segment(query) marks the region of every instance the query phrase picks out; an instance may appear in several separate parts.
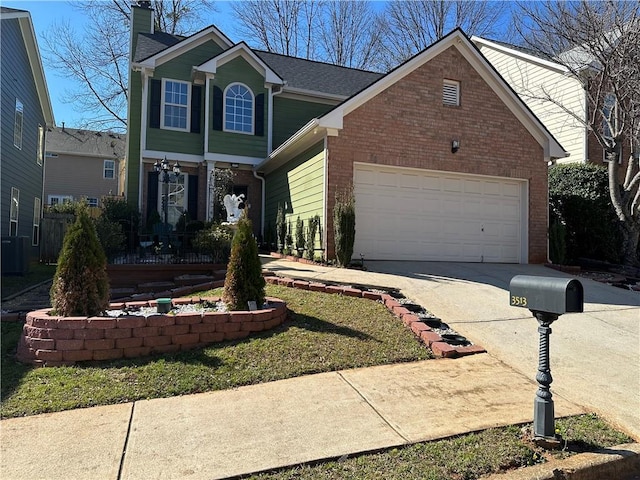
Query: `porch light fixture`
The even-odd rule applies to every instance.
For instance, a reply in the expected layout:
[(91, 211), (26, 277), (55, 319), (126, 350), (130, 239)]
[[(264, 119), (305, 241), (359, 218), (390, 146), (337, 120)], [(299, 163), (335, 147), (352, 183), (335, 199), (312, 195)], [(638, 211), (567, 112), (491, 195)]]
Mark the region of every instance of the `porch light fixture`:
[(459, 150), (460, 144), (459, 140), (452, 140), (451, 145), (451, 151), (452, 153), (456, 153)]

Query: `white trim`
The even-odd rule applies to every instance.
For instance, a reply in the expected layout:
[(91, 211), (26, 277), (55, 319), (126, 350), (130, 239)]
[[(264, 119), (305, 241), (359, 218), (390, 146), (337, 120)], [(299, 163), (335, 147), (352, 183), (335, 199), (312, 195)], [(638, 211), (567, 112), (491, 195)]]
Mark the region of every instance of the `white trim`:
[(265, 78), (266, 83), (282, 85), (286, 82), (265, 63), (247, 46), (244, 41), (232, 47), (213, 58), (194, 68), (194, 70), (207, 73), (216, 74), (218, 68), (231, 61), (239, 57), (242, 58)]
[(486, 39), (472, 35), (471, 41), (478, 45), (483, 46), (483, 45), (508, 54), (514, 56), (519, 57), (525, 60), (556, 71), (565, 74), (570, 73), (569, 69), (563, 65), (534, 56), (513, 48), (498, 44)]
[(210, 82), (213, 76), (209, 74), (206, 74), (205, 79), (205, 99), (204, 132), (204, 148), (203, 150), (205, 154), (209, 152), (209, 130), (210, 108)]
[(237, 163), (242, 165), (246, 165), (254, 167), (258, 166), (260, 163), (264, 161), (264, 157), (260, 157), (238, 156), (234, 155), (217, 153), (212, 153), (210, 152), (206, 154), (204, 160), (209, 161), (231, 163)]
[[(250, 87), (245, 84), (241, 82), (233, 82), (226, 86), (223, 92), (223, 131), (225, 132), (249, 135), (254, 135), (255, 129), (255, 95)], [(251, 129), (249, 132), (245, 131), (232, 129), (228, 129), (226, 125), (227, 123), (226, 117), (227, 115), (227, 93), (229, 89), (237, 85), (238, 85), (244, 88), (248, 91), (251, 96), (251, 115), (250, 119), (251, 123)]]
[(267, 154), (270, 154), (272, 150), (272, 139), (273, 117), (273, 88), (270, 84), (268, 87), (268, 98), (267, 103), (268, 101), (267, 122)]
[[(345, 100), (350, 97), (342, 95), (326, 93), (310, 90), (292, 87), (285, 85), (282, 91), (282, 97), (314, 102), (314, 100), (307, 97), (315, 97), (318, 99), (331, 100), (338, 103)], [(327, 103), (317, 99), (315, 103)]]
[(169, 160), (177, 160), (181, 162), (201, 163), (204, 159), (204, 155), (198, 155), (188, 154), (176, 152), (167, 151), (147, 150), (143, 150), (141, 157), (149, 161), (162, 160), (166, 155)]
[(153, 69), (181, 55), (185, 52), (203, 44), (210, 40), (212, 40), (224, 50), (233, 46), (233, 43), (219, 30), (214, 25), (207, 28), (148, 58), (140, 62), (131, 64), (136, 67), (147, 67)]
[(323, 144), (324, 149), (323, 170), (323, 211), (325, 227), (321, 230), (324, 232), (324, 238), (321, 237), (321, 246), (324, 251), (325, 260), (327, 260), (328, 254), (327, 250), (328, 246), (327, 238), (327, 230), (326, 226), (328, 222), (329, 215), (328, 210), (328, 159), (329, 155), (328, 140), (327, 136), (325, 136)]
[[(190, 132), (191, 101), (191, 92), (192, 86), (190, 82), (168, 78), (163, 78), (162, 77), (160, 122), (160, 128), (166, 130), (170, 130), (184, 132)], [(167, 105), (165, 101), (166, 85), (167, 82), (178, 84), (186, 85), (187, 89), (187, 103), (183, 106), (182, 104), (170, 103), (169, 106), (176, 106), (180, 108), (186, 108), (186, 126), (185, 128), (169, 126), (165, 125), (165, 109)]]

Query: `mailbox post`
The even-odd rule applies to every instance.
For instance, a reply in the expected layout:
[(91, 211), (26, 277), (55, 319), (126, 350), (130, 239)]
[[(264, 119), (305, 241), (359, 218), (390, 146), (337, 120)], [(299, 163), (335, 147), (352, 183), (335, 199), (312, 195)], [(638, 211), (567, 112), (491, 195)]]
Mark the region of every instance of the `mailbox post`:
[(577, 279), (518, 275), (510, 281), (510, 305), (529, 309), (539, 323), (538, 331), (540, 335), (539, 344), (539, 361), (536, 379), (539, 385), (534, 402), (534, 420), (533, 425), (534, 439), (540, 442), (552, 443), (556, 441), (554, 418), (554, 407), (550, 385), (553, 381), (550, 369), (549, 352), (549, 336), (552, 332), (550, 326), (561, 314), (575, 312), (583, 312), (583, 286)]

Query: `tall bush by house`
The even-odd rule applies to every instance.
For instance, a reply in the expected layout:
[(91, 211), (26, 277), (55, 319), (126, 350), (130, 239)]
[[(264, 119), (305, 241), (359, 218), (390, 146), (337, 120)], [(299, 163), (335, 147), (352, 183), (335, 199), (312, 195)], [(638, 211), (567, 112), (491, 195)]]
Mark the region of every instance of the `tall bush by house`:
[(232, 241), (231, 254), (226, 273), (223, 295), (223, 300), (230, 310), (248, 310), (248, 301), (255, 301), (259, 309), (263, 306), (265, 298), (265, 281), (262, 275), (262, 269), (256, 241), (253, 235), (251, 222), (244, 212), (237, 224), (237, 230)]
[(305, 248), (305, 258), (310, 260), (314, 260), (315, 245), (316, 237), (316, 233), (320, 225), (320, 218), (318, 214), (314, 216), (309, 218), (308, 221), (308, 227)]
[(283, 254), (286, 247), (287, 225), (284, 210), (282, 205), (278, 205), (276, 220), (276, 230), (278, 251)]
[(348, 266), (352, 258), (355, 238), (355, 199), (352, 188), (346, 191), (337, 193), (333, 213), (335, 250), (335, 254), (338, 265), (344, 267)]
[(295, 244), (296, 250), (300, 252), (300, 251), (304, 249), (305, 242), (304, 229), (304, 223), (298, 215), (296, 222), (295, 239)]
[[(617, 220), (610, 201), (607, 168), (591, 164), (562, 164), (551, 167), (549, 171), (549, 193), (550, 225), (561, 224), (564, 228), (566, 251), (566, 262), (576, 263), (580, 257), (617, 263), (620, 259), (620, 238)], [(550, 229), (551, 246), (557, 243), (555, 235), (564, 233), (559, 229)]]
[(99, 315), (109, 307), (109, 282), (106, 270), (106, 257), (102, 247), (97, 237), (95, 226), (85, 209), (80, 209), (75, 222), (68, 230), (65, 236), (56, 271), (50, 293), (51, 304), (56, 314), (63, 316), (90, 316)]

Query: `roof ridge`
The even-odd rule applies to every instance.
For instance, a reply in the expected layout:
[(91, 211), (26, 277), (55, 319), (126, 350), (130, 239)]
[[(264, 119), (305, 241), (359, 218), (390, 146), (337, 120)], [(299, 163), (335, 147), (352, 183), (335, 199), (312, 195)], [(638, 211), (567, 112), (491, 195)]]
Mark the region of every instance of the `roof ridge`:
[[(307, 59), (300, 57), (262, 50), (251, 47), (247, 44), (254, 52), (259, 53), (264, 53), (272, 55), (276, 55), (281, 57), (299, 60), (303, 61), (335, 67), (341, 68), (349, 70), (362, 72), (367, 73), (379, 74), (380, 75), (385, 73), (381, 72), (377, 72), (372, 70), (367, 70), (359, 68), (351, 67), (335, 64), (325, 61)], [(238, 42), (239, 43), (246, 43), (246, 41)]]

